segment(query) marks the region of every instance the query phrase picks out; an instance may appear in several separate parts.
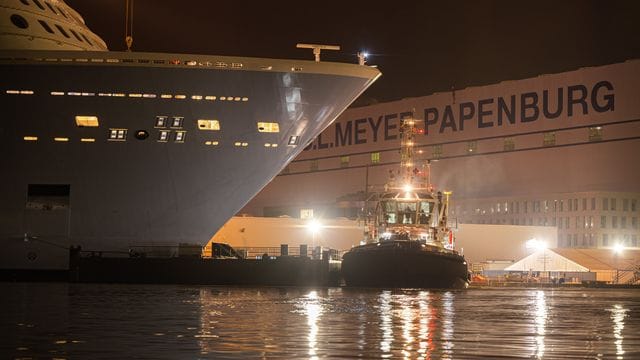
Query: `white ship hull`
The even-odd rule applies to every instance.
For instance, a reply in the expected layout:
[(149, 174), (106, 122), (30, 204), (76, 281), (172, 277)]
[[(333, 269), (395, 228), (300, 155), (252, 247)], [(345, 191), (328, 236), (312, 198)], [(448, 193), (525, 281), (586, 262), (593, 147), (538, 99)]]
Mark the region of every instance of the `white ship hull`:
[[(135, 245), (174, 245), (178, 243), (206, 243), (218, 229), (275, 176), (379, 76), (379, 71), (365, 66), (317, 62), (139, 53), (4, 51), (0, 53), (0, 76), (3, 80), (0, 96), (3, 112), (0, 122), (0, 168), (3, 174), (0, 181), (0, 240), (4, 242), (0, 268), (58, 268), (65, 261), (59, 257), (71, 246), (82, 246), (83, 250), (124, 251)], [(79, 127), (75, 116), (94, 116), (100, 124), (96, 127)], [(181, 126), (157, 126), (158, 116), (182, 118)], [(221, 130), (201, 130), (198, 123), (202, 119), (217, 120)], [(279, 132), (262, 132), (258, 128), (261, 122), (278, 124)], [(127, 129), (124, 139), (112, 138), (112, 130)], [(139, 131), (145, 131), (149, 137), (140, 141), (134, 136)], [(161, 131), (168, 131), (167, 141), (160, 141)], [(176, 142), (179, 131), (185, 139)]]

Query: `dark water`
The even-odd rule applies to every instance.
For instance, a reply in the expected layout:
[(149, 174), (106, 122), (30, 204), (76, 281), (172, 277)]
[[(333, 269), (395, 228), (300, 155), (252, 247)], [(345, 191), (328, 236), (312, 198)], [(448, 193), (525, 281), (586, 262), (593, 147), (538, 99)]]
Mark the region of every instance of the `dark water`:
[(562, 359), (640, 359), (640, 290), (548, 289), (472, 289), (458, 291), (314, 289), (290, 288), (238, 288), (218, 287), (74, 284), (0, 283), (0, 358), (99, 359), (143, 358), (154, 359), (236, 358), (333, 358), (337, 357), (455, 359), (485, 358)]

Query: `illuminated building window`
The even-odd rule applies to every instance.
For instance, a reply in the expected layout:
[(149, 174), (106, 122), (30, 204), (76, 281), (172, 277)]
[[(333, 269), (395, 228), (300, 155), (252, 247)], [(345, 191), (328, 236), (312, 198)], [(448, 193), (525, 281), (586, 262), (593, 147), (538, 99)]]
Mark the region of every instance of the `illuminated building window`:
[(371, 153), (371, 162), (372, 164), (376, 164), (380, 163), (380, 153), (378, 152), (373, 152), (375, 153)]
[(441, 144), (437, 145), (434, 145), (432, 149), (432, 157), (436, 159), (441, 158), (442, 156), (443, 151), (442, 146)]
[(278, 133), (279, 131), (279, 125), (278, 123), (268, 122), (259, 122), (258, 121), (257, 126), (259, 132)]
[(554, 146), (556, 143), (556, 136), (555, 132), (547, 132), (543, 134), (543, 146)]
[(159, 133), (158, 141), (161, 142), (167, 142), (169, 138), (170, 131), (168, 130), (160, 130)]
[(219, 131), (220, 129), (220, 124), (218, 120), (202, 119), (198, 119), (200, 120), (197, 120), (198, 127), (200, 130), (204, 130)]
[(590, 142), (601, 141), (602, 139), (602, 127), (598, 126), (596, 127), (590, 127), (589, 130), (589, 140)]
[(171, 127), (174, 128), (180, 128), (183, 126), (183, 122), (184, 118), (182, 117), (175, 116), (172, 118)]
[(468, 142), (467, 143), (467, 152), (469, 153), (473, 153), (477, 152), (477, 141), (470, 141)]
[(341, 168), (345, 168), (349, 166), (349, 156), (342, 156), (340, 159), (340, 164)]
[(115, 129), (113, 128), (109, 130), (109, 140), (114, 141), (125, 141), (126, 139), (127, 133), (127, 129)]
[(310, 171), (317, 171), (318, 169), (318, 160), (311, 160), (310, 165)]
[(515, 150), (515, 142), (513, 137), (507, 137), (505, 138), (504, 139), (504, 143), (503, 147), (504, 151), (511, 151)]
[(168, 120), (167, 116), (156, 116), (156, 120), (155, 125), (156, 128), (163, 128), (167, 126), (167, 120)]
[(78, 115), (80, 116), (75, 116), (76, 125), (79, 127), (98, 127), (99, 125), (99, 121), (97, 116), (84, 116)]
[(181, 143), (185, 141), (186, 133), (186, 131), (176, 131), (174, 140), (175, 140), (176, 143)]
[(297, 145), (299, 141), (299, 136), (294, 136), (296, 135), (289, 137), (288, 145), (293, 146)]

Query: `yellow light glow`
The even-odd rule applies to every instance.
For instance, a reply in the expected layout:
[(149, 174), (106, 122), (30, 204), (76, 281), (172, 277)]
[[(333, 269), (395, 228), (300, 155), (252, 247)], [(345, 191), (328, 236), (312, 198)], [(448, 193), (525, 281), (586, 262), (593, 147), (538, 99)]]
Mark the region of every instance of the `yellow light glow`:
[(91, 143), (95, 142), (95, 138), (81, 138), (81, 142), (89, 142)]
[(24, 141), (37, 141), (38, 139), (38, 137), (36, 136), (24, 136)]
[(55, 136), (54, 141), (59, 142), (68, 142), (69, 140), (69, 138), (65, 137), (56, 137)]
[(279, 124), (275, 122), (259, 122), (258, 121), (257, 126), (259, 132), (278, 133), (279, 131)]
[(170, 94), (162, 94), (161, 97), (163, 99), (171, 99), (173, 96)]
[(99, 121), (97, 116), (79, 115), (75, 116), (76, 125), (80, 127), (98, 127), (99, 125)]
[(234, 146), (239, 146), (237, 147), (241, 146), (242, 143), (240, 142), (236, 142), (235, 141)]
[(621, 243), (616, 243), (613, 248), (613, 249), (616, 254), (619, 254), (623, 252), (625, 248)]
[(206, 95), (205, 100), (209, 100), (212, 101), (216, 100), (216, 96), (207, 96)]
[(138, 93), (131, 93), (127, 96), (134, 98), (141, 98), (142, 96), (142, 94)]
[(193, 100), (202, 100), (203, 98), (203, 96), (201, 95), (192, 95), (191, 98)]
[(197, 121), (198, 125), (198, 129), (201, 130), (219, 131), (220, 129), (220, 124), (218, 120), (212, 119), (200, 119)]
[(178, 94), (180, 95), (175, 95), (175, 99), (186, 99), (186, 95)]
[(65, 94), (64, 92), (54, 91), (53, 90), (50, 94), (53, 96), (64, 96)]
[(403, 187), (404, 192), (411, 192), (413, 189), (414, 188), (410, 185), (412, 184), (405, 184)]

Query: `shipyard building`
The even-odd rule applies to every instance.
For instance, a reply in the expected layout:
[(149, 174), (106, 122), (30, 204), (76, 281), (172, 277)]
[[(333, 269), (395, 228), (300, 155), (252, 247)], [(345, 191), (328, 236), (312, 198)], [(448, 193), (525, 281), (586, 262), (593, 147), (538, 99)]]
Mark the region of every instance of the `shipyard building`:
[(432, 183), (438, 188), (453, 192), (450, 218), (460, 224), (482, 224), (554, 227), (557, 231), (557, 246), (573, 248), (607, 248), (617, 244), (638, 248), (640, 207), (640, 104), (640, 59), (625, 62), (483, 86), (452, 90), (426, 96), (348, 109), (318, 137), (278, 176), (243, 209), (243, 213), (271, 217), (279, 216), (329, 218), (356, 218), (372, 188), (385, 184), (400, 161), (399, 127), (402, 119), (413, 118), (421, 123), (417, 144), (416, 172), (429, 172)]

